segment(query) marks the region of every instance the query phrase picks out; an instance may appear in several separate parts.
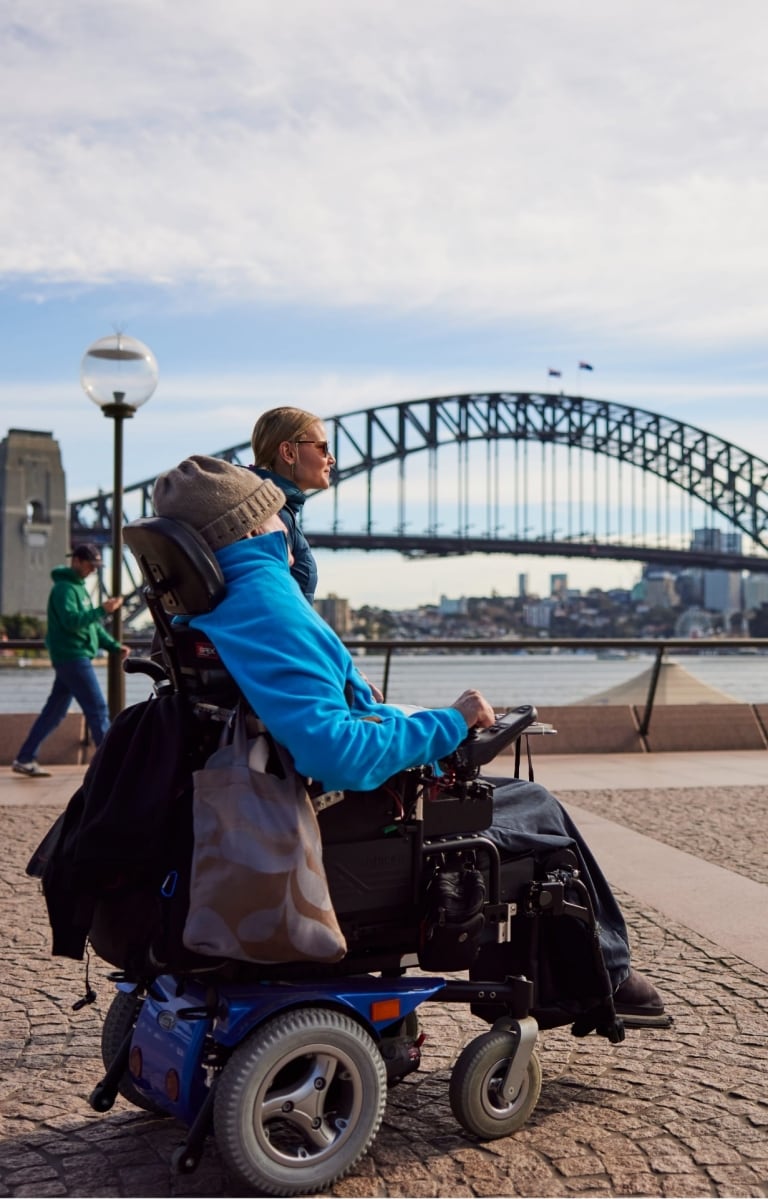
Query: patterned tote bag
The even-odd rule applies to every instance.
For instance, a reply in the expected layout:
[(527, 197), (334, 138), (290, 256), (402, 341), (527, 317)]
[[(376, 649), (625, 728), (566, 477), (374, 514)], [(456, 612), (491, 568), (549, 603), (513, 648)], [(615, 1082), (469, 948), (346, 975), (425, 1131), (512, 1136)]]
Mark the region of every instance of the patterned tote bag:
[[(346, 954), (346, 943), (331, 902), (322, 857), (321, 836), (315, 812), (303, 779), (298, 776), (288, 753), (264, 733), (249, 741), (242, 704), (235, 713), (233, 742), (218, 749), (194, 776), (194, 841), (189, 908), (183, 939), (187, 948), (206, 955), (263, 963), (298, 961), (336, 962)], [(279, 761), (279, 773), (268, 769), (268, 759)]]

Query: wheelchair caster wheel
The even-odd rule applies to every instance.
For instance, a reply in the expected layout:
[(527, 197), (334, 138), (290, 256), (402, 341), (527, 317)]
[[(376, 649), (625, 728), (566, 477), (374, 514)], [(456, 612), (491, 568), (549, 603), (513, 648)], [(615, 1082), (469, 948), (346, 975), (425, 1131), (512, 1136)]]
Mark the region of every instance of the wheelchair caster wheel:
[(518, 1092), (513, 1095), (504, 1094), (504, 1082), (510, 1062), (519, 1046), (517, 1040), (504, 1031), (493, 1031), (478, 1037), (465, 1048), (454, 1066), (449, 1085), (449, 1099), (454, 1116), (466, 1131), (483, 1139), (497, 1139), (507, 1136), (521, 1127), (535, 1108), (541, 1091), (542, 1075), (540, 1063), (535, 1053), (531, 1053)]
[(171, 1162), (172, 1168), (175, 1173), (182, 1174), (192, 1174), (197, 1168), (200, 1161), (200, 1153), (195, 1152), (188, 1150), (186, 1146), (182, 1145), (175, 1150), (172, 1155)]
[(101, 1084), (98, 1084), (91, 1093), (88, 1100), (89, 1104), (94, 1111), (101, 1113), (107, 1112), (113, 1107), (116, 1095), (105, 1089)]

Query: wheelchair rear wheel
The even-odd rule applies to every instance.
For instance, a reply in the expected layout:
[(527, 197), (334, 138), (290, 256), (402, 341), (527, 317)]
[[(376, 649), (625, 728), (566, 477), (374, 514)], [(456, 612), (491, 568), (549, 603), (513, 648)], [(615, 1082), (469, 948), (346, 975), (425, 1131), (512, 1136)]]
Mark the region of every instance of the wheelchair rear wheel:
[(449, 1097), (453, 1114), (465, 1130), (484, 1139), (500, 1139), (519, 1129), (534, 1109), (540, 1095), (542, 1078), (540, 1063), (535, 1052), (531, 1054), (522, 1083), (516, 1095), (511, 1098), (503, 1094), (503, 1080), (518, 1044), (517, 1040), (507, 1032), (491, 1031), (478, 1037), (463, 1050), (454, 1066), (449, 1085)]
[(278, 1196), (304, 1195), (327, 1187), (352, 1168), (370, 1147), (380, 1126), (386, 1102), (386, 1072), (381, 1055), (371, 1035), (351, 1017), (332, 1009), (308, 1008), (285, 1012), (269, 1020), (236, 1049), (219, 1078), (214, 1106), (214, 1124), (217, 1143), (228, 1167), (250, 1186), (266, 1194)]
[[(118, 1053), (125, 1039), (135, 1026), (143, 1001), (138, 994), (118, 991), (115, 995), (105, 1017), (101, 1039), (101, 1054), (104, 1067), (108, 1069)], [(133, 1105), (157, 1115), (168, 1115), (163, 1109), (156, 1105), (137, 1088), (126, 1071), (118, 1085), (119, 1094)]]

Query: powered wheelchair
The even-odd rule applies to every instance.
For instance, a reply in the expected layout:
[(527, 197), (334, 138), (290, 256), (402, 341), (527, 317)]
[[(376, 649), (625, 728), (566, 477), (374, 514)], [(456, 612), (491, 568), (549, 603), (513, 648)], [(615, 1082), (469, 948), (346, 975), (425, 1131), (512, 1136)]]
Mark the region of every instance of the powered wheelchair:
[[(95, 1111), (107, 1111), (119, 1093), (140, 1108), (177, 1117), (189, 1130), (173, 1161), (178, 1172), (194, 1171), (211, 1130), (228, 1167), (247, 1185), (269, 1195), (300, 1195), (327, 1188), (368, 1152), (382, 1121), (388, 1089), (420, 1065), (422, 1037), (416, 1010), (425, 1002), (465, 1004), (492, 1027), (463, 1050), (452, 1071), (448, 1099), (457, 1121), (471, 1134), (486, 1139), (504, 1137), (523, 1125), (538, 1101), (542, 1074), (535, 1050), (539, 1027), (572, 1022), (575, 1035), (597, 1031), (615, 1043), (623, 1038), (599, 944), (592, 906), (572, 852), (560, 849), (541, 861), (526, 855), (506, 860), (485, 833), (492, 820), (492, 785), (480, 776), (481, 767), (513, 743), (518, 767), (521, 741), (537, 725), (535, 708), (525, 704), (499, 718), (494, 728), (474, 732), (436, 769), (427, 765), (404, 772), (374, 793), (354, 794), (318, 811), (330, 892), (349, 950), (337, 964), (252, 965), (169, 954), (151, 956), (141, 968), (114, 973), (117, 992), (103, 1025), (102, 1052), (106, 1072), (90, 1097)], [(179, 618), (212, 610), (226, 589), (218, 563), (196, 531), (181, 523), (154, 516), (128, 524), (123, 534), (142, 571), (144, 594), (157, 631), (151, 658), (127, 660), (125, 668), (150, 674), (156, 695), (179, 696), (203, 745), (211, 746), (240, 696), (209, 640)], [(557, 1005), (543, 930), (557, 922), (567, 929), (562, 944), (579, 943), (594, 1000), (586, 1011)], [(99, 954), (99, 929), (90, 935)], [(171, 871), (162, 886), (175, 886)]]

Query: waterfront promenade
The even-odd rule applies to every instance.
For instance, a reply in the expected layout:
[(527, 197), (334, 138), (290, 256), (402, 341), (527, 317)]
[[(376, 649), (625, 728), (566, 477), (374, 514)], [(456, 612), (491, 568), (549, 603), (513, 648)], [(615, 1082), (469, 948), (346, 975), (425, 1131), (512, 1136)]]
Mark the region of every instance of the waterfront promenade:
[[(339, 1196), (767, 1196), (768, 1180), (768, 777), (764, 753), (568, 756), (534, 759), (537, 779), (562, 796), (585, 830), (626, 910), (636, 964), (656, 981), (676, 1022), (668, 1032), (630, 1031), (622, 1047), (591, 1037), (576, 1041), (564, 1028), (541, 1034), (539, 1046), (545, 1080), (539, 1105), (524, 1129), (503, 1141), (480, 1143), (462, 1133), (450, 1111), (447, 1092), (450, 1067), (464, 1044), (485, 1027), (460, 1008), (423, 1007), (425, 1040), (422, 1069), (390, 1092), (384, 1124), (371, 1154), (333, 1190)], [(87, 1095), (99, 1075), (99, 1027), (111, 995), (105, 967), (92, 959), (91, 976), (98, 1001), (76, 1013), (71, 1006), (83, 993), (82, 965), (48, 956), (49, 930), (37, 884), (22, 874), (28, 854), (79, 782), (82, 767), (53, 767), (52, 779), (30, 780), (0, 771), (0, 801), (6, 837), (0, 877), (4, 964), (0, 979), (0, 1196), (237, 1196), (247, 1193), (232, 1184), (212, 1143), (196, 1175), (172, 1176), (168, 1163), (182, 1133), (176, 1124), (136, 1111), (120, 1098), (111, 1113), (99, 1117), (87, 1106)]]

